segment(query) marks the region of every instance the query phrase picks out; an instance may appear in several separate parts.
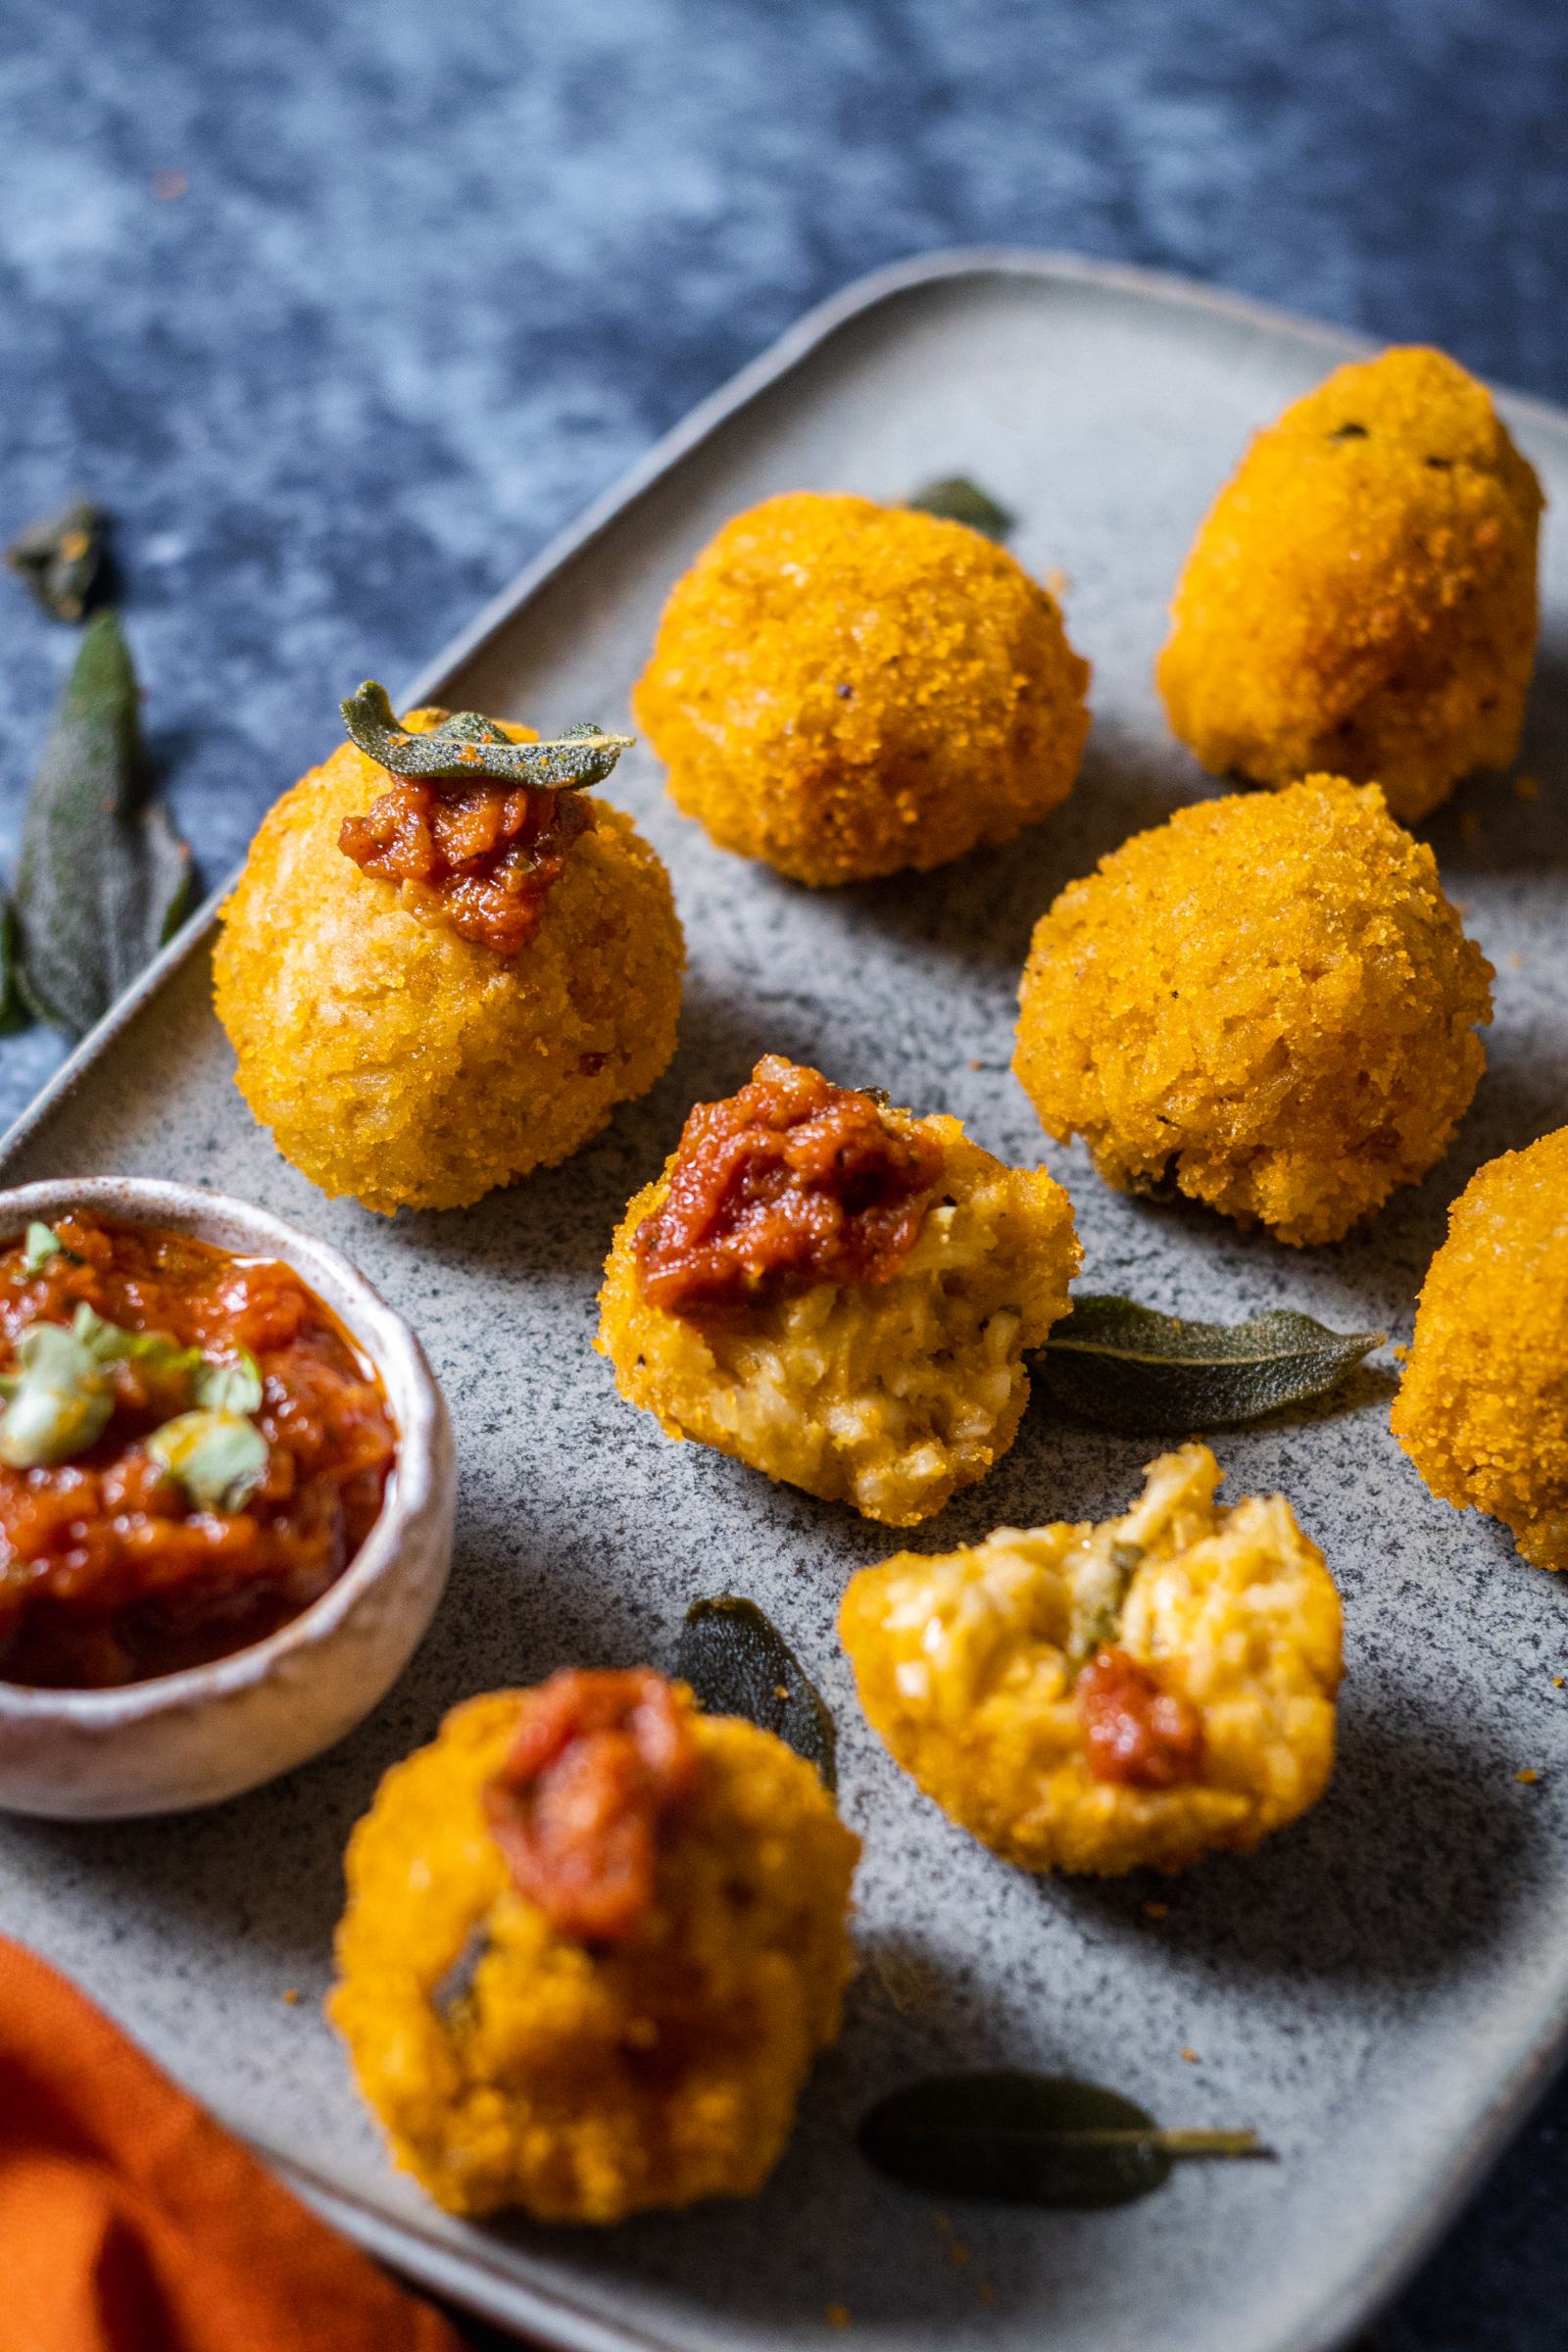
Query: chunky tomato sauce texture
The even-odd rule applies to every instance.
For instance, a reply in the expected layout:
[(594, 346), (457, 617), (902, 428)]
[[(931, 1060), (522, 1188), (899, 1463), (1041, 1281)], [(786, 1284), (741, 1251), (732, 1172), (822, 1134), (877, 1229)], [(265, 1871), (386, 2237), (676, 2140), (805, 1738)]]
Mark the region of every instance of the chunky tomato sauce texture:
[(581, 793), (484, 782), (462, 788), (389, 776), (387, 789), (365, 813), (344, 819), (338, 845), (363, 870), (401, 887), (406, 905), (422, 919), (446, 925), (466, 939), (511, 956), (527, 945), (539, 927), (550, 891), (563, 872), (571, 844), (594, 823), (592, 806)]
[(559, 1934), (589, 1942), (621, 1942), (636, 1932), (653, 1899), (660, 1824), (693, 1794), (698, 1766), (687, 1706), (664, 1677), (645, 1670), (564, 1670), (524, 1695), (514, 1746), (483, 1794), (487, 1817), (516, 1887), (542, 1910)]
[(1202, 1736), (1200, 1715), (1184, 1697), (1163, 1688), (1152, 1668), (1118, 1648), (1102, 1647), (1080, 1674), (1075, 1692), (1090, 1769), (1098, 1780), (1152, 1789), (1166, 1788), (1194, 1781), (1201, 1763)]
[(890, 1122), (871, 1095), (832, 1085), (816, 1071), (770, 1054), (758, 1061), (751, 1081), (725, 1101), (696, 1105), (685, 1123), (663, 1203), (644, 1222), (636, 1238), (641, 1288), (650, 1303), (676, 1314), (698, 1316), (823, 1283), (876, 1285), (897, 1275), (913, 1248), (945, 1165), (941, 1146), (917, 1128)]
[(75, 1459), (23, 1471), (0, 1464), (0, 1679), (33, 1686), (97, 1688), (124, 1684), (210, 1660), (263, 1639), (318, 1598), (351, 1562), (378, 1514), (396, 1450), (396, 1434), (381, 1391), (331, 1315), (291, 1270), (276, 1261), (239, 1258), (176, 1233), (61, 1218), (53, 1228), (66, 1249), (29, 1276), (20, 1245), (0, 1253), (0, 1371), (13, 1368), (18, 1333), (38, 1320), (68, 1325), (81, 1303), (130, 1332), (157, 1332), (220, 1359), (250, 1350), (265, 1380), (257, 1423), (269, 1446), (266, 1472), (241, 1510), (196, 1509), (140, 1442), (190, 1402), (174, 1375), (131, 1361), (113, 1365), (114, 1409), (102, 1436)]

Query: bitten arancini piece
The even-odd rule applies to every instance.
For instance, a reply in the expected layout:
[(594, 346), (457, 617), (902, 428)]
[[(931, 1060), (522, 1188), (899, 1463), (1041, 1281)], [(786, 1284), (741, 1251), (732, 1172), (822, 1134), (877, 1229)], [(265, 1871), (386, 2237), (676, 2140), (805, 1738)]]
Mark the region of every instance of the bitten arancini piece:
[(851, 1579), (839, 1624), (867, 1717), (899, 1764), (963, 1828), (1020, 1868), (1110, 1875), (1149, 1865), (1178, 1871), (1210, 1850), (1248, 1851), (1318, 1800), (1332, 1770), (1342, 1651), (1341, 1602), (1321, 1556), (1281, 1495), (1215, 1506), (1220, 1470), (1209, 1448), (1194, 1444), (1150, 1465), (1144, 1494), (1120, 1520), (998, 1532), (980, 1544), (938, 1558), (905, 1552)]
[(914, 1525), (983, 1475), (1012, 1445), (1030, 1390), (1024, 1357), (1069, 1308), (1068, 1287), (1081, 1259), (1068, 1198), (1045, 1170), (1007, 1167), (966, 1138), (958, 1120), (936, 1113), (922, 1119), (770, 1055), (735, 1097), (696, 1107), (663, 1173), (631, 1201), (608, 1259), (596, 1347), (611, 1359), (621, 1395), (656, 1415), (669, 1438), (697, 1440), (778, 1479), (893, 1526)]
[[(572, 1742), (562, 1706), (583, 1717), (607, 1685), (662, 1683), (644, 1674), (562, 1674), (536, 1690), (476, 1697), (449, 1713), (435, 1741), (391, 1769), (351, 1839), (330, 2017), (347, 2041), (361, 2088), (385, 2127), (397, 2159), (447, 2211), (477, 2217), (514, 2206), (545, 2222), (612, 2223), (641, 2210), (756, 2193), (782, 2151), (812, 2058), (836, 2037), (852, 1954), (846, 1925), (859, 1841), (842, 1823), (812, 1765), (747, 1721), (696, 1715), (684, 1687), (666, 1685), (658, 1746), (641, 1741), (669, 1784), (667, 1808), (654, 1826), (651, 1874), (626, 1902), (625, 1841), (610, 1838), (575, 1870), (570, 1841), (603, 1838), (615, 1798), (639, 1769), (627, 1735), (589, 1717), (590, 1740)], [(596, 1884), (600, 1933), (576, 1934), (550, 1914)], [(508, 1766), (529, 1737), (532, 1791), (507, 1790)], [(521, 1843), (540, 1899), (520, 1888), (512, 1857)]]
[(1171, 631), (1155, 671), (1171, 726), (1207, 769), (1277, 785), (1318, 768), (1382, 785), (1393, 812), (1410, 822), (1432, 810), (1472, 768), (1506, 765), (1517, 754), (1538, 631), (1537, 538), (1543, 497), (1537, 477), (1498, 418), (1487, 388), (1440, 351), (1410, 346), (1342, 368), (1256, 437), (1202, 523), (1174, 593)]
[(939, 865), (982, 845), (1004, 842), (1068, 796), (1088, 730), (1088, 667), (1067, 643), (1056, 603), (1007, 552), (969, 527), (906, 508), (806, 492), (773, 497), (728, 522), (670, 592), (651, 660), (634, 695), (634, 714), (666, 764), (671, 797), (723, 849), (765, 861), (801, 882), (824, 886)]
[(1506, 1522), (1524, 1558), (1539, 1567), (1568, 1571), (1568, 1126), (1484, 1164), (1451, 1207), (1447, 1237), (1434, 1255), (1421, 1293), (1412, 1347), (1392, 1414), (1393, 1431), (1432, 1491), (1460, 1509), (1473, 1507)]
[[(665, 869), (621, 811), (580, 795), (590, 822), (570, 842), (527, 944), (510, 956), (460, 934), (441, 919), (422, 919), (396, 885), (363, 869), (339, 845), (346, 820), (360, 820), (393, 779), (349, 742), (281, 798), (263, 823), (222, 917), (215, 957), (216, 1008), (236, 1052), (239, 1091), (285, 1156), (327, 1194), (350, 1195), (378, 1211), (461, 1206), (533, 1169), (558, 1163), (605, 1125), (615, 1104), (646, 1092), (669, 1061), (675, 1045), (685, 950)], [(421, 710), (402, 722), (414, 734), (430, 732), (445, 714)], [(532, 741), (532, 729), (507, 727), (513, 740)]]
[(1048, 1132), (1061, 1142), (1081, 1134), (1103, 1180), (1121, 1191), (1182, 1193), (1296, 1246), (1333, 1242), (1439, 1160), (1471, 1100), (1486, 1058), (1475, 1027), (1490, 1021), (1492, 969), (1443, 891), (1433, 855), (1390, 817), (1379, 789), (1316, 775), (1273, 795), (1245, 794), (1198, 804), (1121, 845), (1090, 877), (1068, 885), (1037, 926), (1022, 985), (1014, 1069)]

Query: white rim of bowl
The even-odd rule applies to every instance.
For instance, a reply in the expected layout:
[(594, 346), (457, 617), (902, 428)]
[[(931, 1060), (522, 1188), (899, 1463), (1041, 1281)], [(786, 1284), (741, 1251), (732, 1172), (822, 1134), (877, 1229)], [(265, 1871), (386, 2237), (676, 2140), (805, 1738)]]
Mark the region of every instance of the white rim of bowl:
[(446, 1434), (445, 1403), (416, 1334), (341, 1252), (265, 1210), (233, 1197), (157, 1178), (51, 1179), (0, 1192), (0, 1248), (10, 1247), (29, 1223), (82, 1209), (114, 1224), (172, 1227), (201, 1241), (211, 1238), (200, 1228), (225, 1222), (245, 1237), (210, 1244), (232, 1254), (277, 1257), (317, 1293), (316, 1273), (324, 1273), (344, 1293), (344, 1306), (321, 1299), (341, 1320), (381, 1380), (397, 1432), (397, 1454), (381, 1510), (352, 1562), (312, 1604), (265, 1639), (213, 1661), (103, 1690), (14, 1685), (0, 1676), (0, 1723), (51, 1716), (100, 1731), (163, 1711), (225, 1696), (263, 1681), (282, 1659), (337, 1627), (395, 1561), (404, 1530), (434, 1503)]

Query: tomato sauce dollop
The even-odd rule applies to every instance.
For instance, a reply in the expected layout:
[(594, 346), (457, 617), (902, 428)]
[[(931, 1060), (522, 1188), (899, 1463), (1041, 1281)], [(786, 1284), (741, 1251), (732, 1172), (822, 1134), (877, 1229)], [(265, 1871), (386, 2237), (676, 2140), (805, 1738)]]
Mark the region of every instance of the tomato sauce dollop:
[(338, 846), (364, 871), (400, 886), (405, 905), (423, 920), (447, 925), (460, 936), (510, 956), (527, 945), (539, 927), (550, 891), (562, 876), (571, 844), (593, 825), (593, 807), (580, 792), (493, 783), (455, 787), (388, 776), (388, 788), (366, 812), (343, 820)]
[(898, 1274), (913, 1248), (945, 1165), (941, 1145), (917, 1127), (890, 1122), (872, 1095), (835, 1086), (814, 1070), (769, 1054), (757, 1063), (752, 1080), (728, 1100), (696, 1105), (685, 1122), (662, 1204), (645, 1220), (636, 1237), (640, 1286), (650, 1304), (692, 1317), (820, 1283), (878, 1284)]
[(324, 1304), (281, 1262), (235, 1256), (177, 1233), (63, 1217), (52, 1229), (66, 1248), (29, 1275), (21, 1244), (0, 1253), (0, 1371), (13, 1369), (17, 1335), (36, 1321), (69, 1325), (82, 1303), (128, 1332), (156, 1332), (221, 1361), (249, 1349), (264, 1376), (263, 1402), (253, 1418), (268, 1443), (267, 1470), (240, 1510), (198, 1509), (140, 1443), (190, 1403), (168, 1370), (122, 1360), (112, 1367), (114, 1409), (100, 1438), (72, 1460), (20, 1471), (0, 1462), (0, 1680), (42, 1687), (101, 1689), (206, 1662), (261, 1640), (318, 1598), (354, 1558), (379, 1512), (396, 1449), (396, 1433), (379, 1386)]
[(1195, 1780), (1202, 1759), (1202, 1729), (1199, 1713), (1184, 1697), (1163, 1688), (1153, 1670), (1117, 1647), (1102, 1647), (1080, 1674), (1075, 1692), (1091, 1773), (1099, 1780), (1149, 1788), (1168, 1788)]
[(486, 1817), (517, 1888), (541, 1909), (559, 1934), (586, 1941), (618, 1942), (634, 1934), (653, 1901), (659, 1824), (690, 1797), (697, 1780), (697, 1756), (687, 1713), (667, 1680), (654, 1672), (568, 1669), (524, 1695), (514, 1745), (483, 1792)]

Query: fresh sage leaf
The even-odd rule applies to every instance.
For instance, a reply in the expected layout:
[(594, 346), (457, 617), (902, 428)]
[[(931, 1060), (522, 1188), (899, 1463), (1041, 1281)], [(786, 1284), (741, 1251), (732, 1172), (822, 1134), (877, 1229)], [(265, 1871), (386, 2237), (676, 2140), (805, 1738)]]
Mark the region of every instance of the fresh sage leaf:
[(113, 1411), (113, 1391), (105, 1371), (73, 1330), (54, 1323), (38, 1322), (26, 1325), (17, 1337), (15, 1385), (0, 1422), (0, 1459), (14, 1469), (24, 1470), (58, 1463), (87, 1449), (101, 1434)]
[(779, 1738), (816, 1767), (829, 1792), (836, 1788), (836, 1732), (830, 1711), (789, 1645), (761, 1609), (745, 1597), (726, 1594), (695, 1602), (688, 1610), (676, 1652), (675, 1673), (691, 1686), (705, 1710), (741, 1716)]
[(1049, 1398), (1097, 1426), (1140, 1436), (1192, 1433), (1249, 1422), (1275, 1410), (1330, 1394), (1387, 1337), (1386, 1333), (1337, 1334), (1302, 1312), (1270, 1310), (1233, 1326), (1175, 1318), (1112, 1295), (1089, 1294), (1075, 1298), (1071, 1311), (1030, 1360), (1034, 1376)]
[(169, 937), (185, 908), (192, 879), (190, 852), (174, 833), (162, 804), (150, 798), (137, 713), (138, 692), (130, 658), (115, 614), (104, 611), (87, 628), (24, 811), (17, 890), (23, 994), (36, 1014), (77, 1037), (91, 1027)]
[(20, 936), (15, 907), (9, 892), (0, 887), (0, 1035), (7, 1035), (29, 1026), (33, 1016), (23, 996), (21, 984)]
[(6, 550), (6, 561), (43, 610), (59, 620), (74, 623), (82, 619), (101, 577), (107, 517), (101, 509), (83, 500), (29, 524)]
[(914, 493), (906, 503), (913, 509), (963, 524), (1000, 543), (1008, 539), (1017, 518), (969, 478), (956, 475), (933, 481)]
[(1164, 2131), (1136, 2103), (1091, 2082), (1004, 2070), (933, 2076), (902, 2088), (873, 2106), (859, 2127), (859, 2144), (869, 2162), (904, 2184), (945, 2197), (972, 2197), (1062, 2208), (1110, 2206), (1133, 2201), (1164, 2185), (1175, 2162), (1185, 2159), (1268, 2158), (1271, 2154), (1252, 2131)]
[(553, 741), (522, 744), (510, 739), (497, 723), (472, 712), (455, 712), (429, 733), (418, 734), (403, 729), (384, 687), (368, 679), (339, 706), (351, 740), (375, 762), (396, 776), (466, 784), (492, 779), (546, 790), (572, 790), (604, 783), (635, 737), (609, 735), (590, 722), (579, 724)]
[(24, 1243), (23, 1269), (28, 1276), (38, 1274), (55, 1256), (65, 1256), (73, 1262), (79, 1262), (50, 1226), (35, 1219), (26, 1228)]
[(265, 1476), (270, 1454), (266, 1440), (251, 1420), (231, 1411), (200, 1409), (189, 1411), (160, 1426), (145, 1442), (147, 1452), (176, 1479), (196, 1508), (228, 1512), (239, 1511)]
[(243, 1415), (258, 1412), (264, 1399), (264, 1381), (258, 1360), (249, 1349), (241, 1348), (231, 1359), (201, 1359), (193, 1369), (192, 1393), (195, 1405), (206, 1409)]
[(204, 1361), (198, 1348), (183, 1347), (169, 1334), (157, 1331), (131, 1332), (102, 1317), (84, 1301), (76, 1306), (72, 1328), (74, 1337), (98, 1365), (107, 1366), (119, 1361), (135, 1363), (159, 1377), (194, 1376)]

